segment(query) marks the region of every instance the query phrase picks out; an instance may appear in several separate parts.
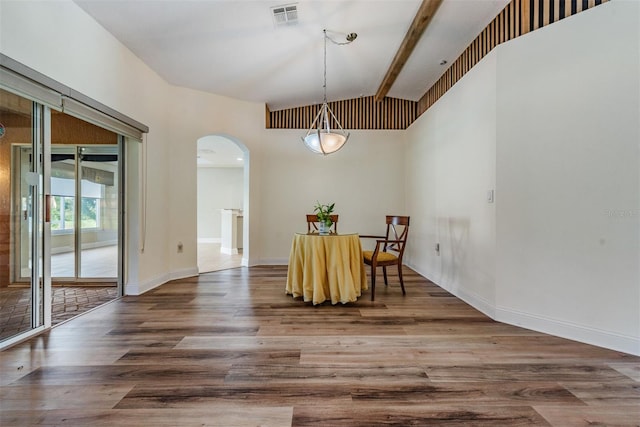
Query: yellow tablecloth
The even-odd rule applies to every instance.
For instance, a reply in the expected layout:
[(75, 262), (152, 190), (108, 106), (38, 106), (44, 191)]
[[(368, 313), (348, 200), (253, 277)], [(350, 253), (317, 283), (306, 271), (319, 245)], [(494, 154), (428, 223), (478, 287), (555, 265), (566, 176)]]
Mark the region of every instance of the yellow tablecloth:
[(358, 234), (352, 234), (326, 235), (297, 233), (293, 239), (288, 268), (286, 293), (298, 297), (302, 296), (305, 301), (312, 301), (315, 306), (330, 298), (331, 304), (353, 302), (368, 288), (363, 260), (361, 243)]

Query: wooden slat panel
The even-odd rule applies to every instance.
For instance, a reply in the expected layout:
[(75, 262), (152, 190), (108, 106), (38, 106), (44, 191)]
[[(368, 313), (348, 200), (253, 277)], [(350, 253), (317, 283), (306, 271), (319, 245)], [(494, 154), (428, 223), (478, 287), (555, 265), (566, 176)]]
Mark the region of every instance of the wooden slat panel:
[(518, 37), (522, 33), (521, 22), (521, 2), (516, 0), (511, 3), (514, 4), (514, 24), (515, 32), (514, 37)]
[(526, 34), (531, 31), (530, 21), (531, 13), (531, 7), (530, 0), (515, 0), (520, 2), (521, 8), (521, 15), (522, 35)]
[[(417, 102), (386, 97), (380, 102), (375, 102), (374, 96), (330, 102), (329, 107), (333, 112), (344, 129), (406, 129), (415, 119), (417, 108)], [(306, 129), (310, 128), (321, 105), (317, 104), (313, 106), (305, 106), (296, 108), (274, 111), (266, 110), (268, 115), (266, 122), (267, 128), (294, 129)]]
[(552, 0), (543, 0), (542, 5), (543, 25), (544, 26), (549, 25), (551, 21), (550, 22), (551, 1)]

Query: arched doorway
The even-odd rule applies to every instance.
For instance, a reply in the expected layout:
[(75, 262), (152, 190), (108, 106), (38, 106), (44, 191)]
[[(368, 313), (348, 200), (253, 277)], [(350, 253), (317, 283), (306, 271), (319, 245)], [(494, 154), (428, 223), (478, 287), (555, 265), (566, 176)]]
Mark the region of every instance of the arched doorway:
[(247, 265), (248, 243), (247, 223), (248, 209), (248, 149), (236, 139), (227, 135), (206, 135), (197, 140), (197, 225), (198, 251), (198, 270), (202, 273)]

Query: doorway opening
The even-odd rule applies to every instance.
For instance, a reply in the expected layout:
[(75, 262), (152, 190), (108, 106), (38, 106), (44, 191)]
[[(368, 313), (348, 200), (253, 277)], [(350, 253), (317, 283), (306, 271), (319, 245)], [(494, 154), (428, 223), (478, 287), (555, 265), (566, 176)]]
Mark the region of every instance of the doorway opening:
[(203, 273), (248, 265), (247, 258), (246, 220), (248, 212), (248, 151), (243, 144), (231, 137), (223, 135), (208, 135), (197, 140), (197, 220), (198, 264), (199, 273)]
[(122, 178), (122, 145), (124, 141), (118, 134), (64, 113), (52, 112), (51, 123), (50, 184), (50, 226), (51, 230), (50, 245), (52, 296), (52, 326), (121, 296), (121, 264), (122, 220), (121, 216), (123, 199)]
[(81, 282), (85, 283), (97, 280), (103, 283), (115, 284), (118, 276), (118, 246), (119, 234), (118, 229), (119, 181), (118, 176), (119, 150), (117, 145), (87, 146), (55, 144), (51, 148), (51, 277), (54, 282)]
[(121, 151), (123, 140), (118, 134), (64, 113), (53, 111), (51, 117), (50, 188), (50, 274), (52, 287), (51, 312), (51, 322), (53, 326), (121, 296), (121, 228), (122, 182), (121, 165), (123, 161)]

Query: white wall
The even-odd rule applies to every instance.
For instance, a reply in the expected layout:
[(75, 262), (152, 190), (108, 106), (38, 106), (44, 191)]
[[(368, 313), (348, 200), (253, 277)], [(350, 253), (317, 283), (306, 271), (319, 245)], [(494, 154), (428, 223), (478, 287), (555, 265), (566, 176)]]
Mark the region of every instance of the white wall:
[(244, 168), (218, 167), (202, 167), (197, 169), (197, 239), (221, 239), (221, 209), (226, 208), (241, 209), (243, 205)]
[(405, 198), (403, 170), (404, 165), (405, 133), (400, 131), (352, 131), (349, 141), (338, 153), (327, 157), (311, 153), (304, 145), (300, 138), (306, 131), (294, 130), (268, 130), (263, 135), (263, 169), (261, 175), (260, 203), (262, 207), (258, 242), (262, 256), (258, 263), (267, 264), (287, 264), (292, 237), (295, 232), (306, 232), (306, 213), (312, 213), (316, 202), (336, 204), (335, 211), (339, 216), (338, 231), (342, 233), (357, 232), (364, 234), (379, 234), (385, 231), (385, 214), (405, 214), (404, 202)]
[[(406, 263), (441, 286), (491, 315), (494, 303), (495, 275), (495, 204), (487, 202), (487, 193), (495, 188), (496, 94), (496, 57), (492, 52), (410, 127), (408, 134), (410, 142), (406, 154), (407, 205), (412, 217), (410, 240), (407, 246)], [(440, 247), (440, 255), (434, 250), (437, 243)]]
[[(425, 221), (412, 223), (413, 238), (407, 248), (407, 260), (416, 270), (498, 320), (573, 339), (640, 355), (640, 90), (639, 3), (615, 0), (499, 46), (426, 112), (408, 131), (407, 154), (408, 208), (413, 217), (421, 215)], [(495, 204), (485, 203), (486, 191), (495, 184)], [(443, 245), (439, 258), (432, 248), (437, 241)]]
[(640, 248), (640, 161), (639, 34), (638, 2), (613, 1), (515, 40), (498, 51), (498, 128), (497, 161), (498, 184), (497, 225), (497, 318), (563, 336), (640, 354)]

